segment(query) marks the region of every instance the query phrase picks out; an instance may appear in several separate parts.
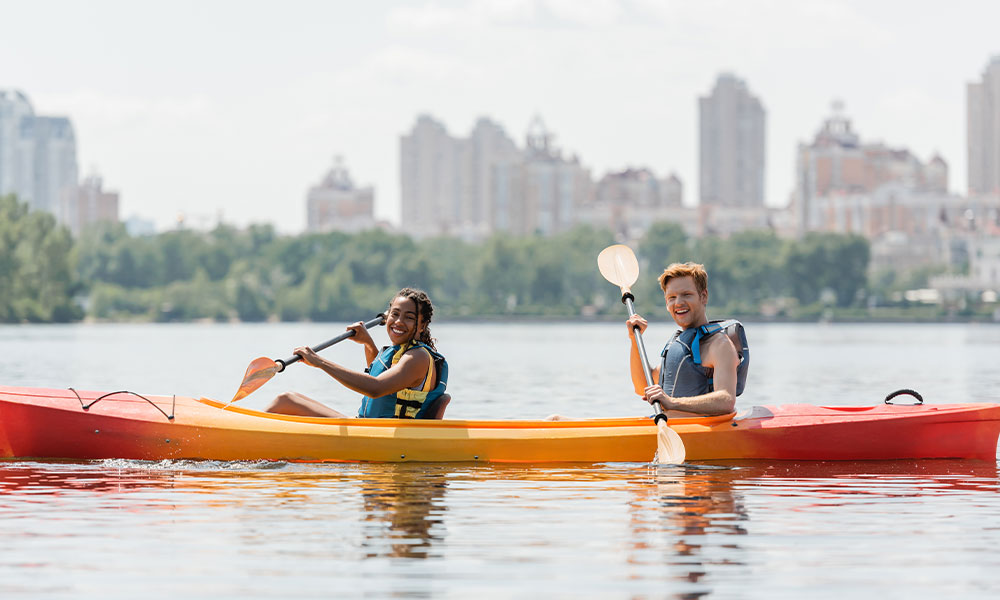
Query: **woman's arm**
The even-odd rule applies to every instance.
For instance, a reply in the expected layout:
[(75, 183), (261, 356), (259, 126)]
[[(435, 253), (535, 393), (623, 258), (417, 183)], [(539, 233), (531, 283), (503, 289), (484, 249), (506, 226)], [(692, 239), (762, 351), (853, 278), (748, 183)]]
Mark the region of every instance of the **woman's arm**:
[(366, 364), (371, 364), (375, 359), (378, 354), (378, 349), (363, 322), (360, 321), (347, 327), (347, 331), (354, 331), (355, 335), (351, 339), (355, 342), (363, 345), (366, 358)]
[(369, 397), (374, 398), (395, 393), (403, 389), (416, 386), (422, 382), (426, 376), (430, 365), (430, 358), (427, 352), (406, 352), (398, 363), (377, 376), (355, 371), (321, 357), (309, 348), (303, 347), (295, 349), (294, 353), (303, 357), (303, 361), (310, 365), (321, 369), (349, 389)]

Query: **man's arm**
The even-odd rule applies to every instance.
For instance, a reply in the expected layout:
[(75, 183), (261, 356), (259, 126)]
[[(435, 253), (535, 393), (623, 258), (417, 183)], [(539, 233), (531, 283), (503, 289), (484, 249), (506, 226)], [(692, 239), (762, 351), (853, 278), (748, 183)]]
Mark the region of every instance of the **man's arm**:
[[(647, 384), (644, 371), (648, 366), (647, 357), (640, 357), (637, 345), (634, 338), (634, 327), (638, 326), (641, 332), (645, 331), (647, 323), (640, 315), (634, 315), (627, 320), (627, 327), (630, 338), (631, 345), (630, 356), (630, 372), (636, 394), (643, 396)], [(659, 381), (659, 367), (654, 367), (651, 371), (651, 376), (654, 383)]]
[(713, 369), (713, 391), (699, 396), (677, 398), (666, 395), (657, 385), (643, 390), (648, 401), (659, 401), (663, 409), (688, 412), (706, 415), (718, 415), (731, 413), (735, 406), (737, 378), (737, 370), (739, 363), (739, 358), (734, 346), (726, 335), (721, 334), (711, 337), (702, 364)]

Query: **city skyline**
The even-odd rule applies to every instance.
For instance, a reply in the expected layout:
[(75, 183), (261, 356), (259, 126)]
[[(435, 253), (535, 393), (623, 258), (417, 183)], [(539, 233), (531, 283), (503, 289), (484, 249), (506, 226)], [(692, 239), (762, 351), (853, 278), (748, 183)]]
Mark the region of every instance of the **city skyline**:
[[(344, 8), (303, 2), (290, 8), (264, 3), (163, 4), (138, 7), (119, 2), (26, 4), (0, 1), (0, 10), (14, 26), (0, 36), (0, 86), (25, 90), (40, 114), (68, 115), (76, 126), (81, 173), (97, 167), (109, 187), (122, 191), (121, 217), (145, 216), (166, 228), (180, 211), (192, 218), (220, 213), (231, 223), (272, 222), (285, 232), (304, 230), (303, 196), (334, 155), (344, 155), (356, 180), (375, 186), (377, 217), (399, 222), (399, 140), (419, 113), (431, 112), (450, 130), (464, 135), (484, 115), (520, 140), (535, 114), (541, 114), (561, 149), (577, 155), (596, 180), (609, 171), (648, 167), (661, 176), (675, 171), (688, 185), (687, 204), (698, 199), (697, 100), (723, 71), (739, 75), (768, 109), (765, 204), (783, 207), (793, 192), (796, 144), (811, 139), (834, 99), (844, 100), (847, 113), (869, 139), (912, 149), (923, 161), (938, 153), (951, 165), (953, 191), (966, 192), (965, 85), (980, 80), (984, 68), (1000, 50), (989, 24), (1000, 21), (1000, 6), (988, 3), (865, 3), (840, 1), (747, 3), (561, 2), (430, 2), (419, 5), (380, 2)], [(197, 6), (201, 17), (193, 22), (184, 16)], [(171, 43), (180, 32), (186, 43)]]

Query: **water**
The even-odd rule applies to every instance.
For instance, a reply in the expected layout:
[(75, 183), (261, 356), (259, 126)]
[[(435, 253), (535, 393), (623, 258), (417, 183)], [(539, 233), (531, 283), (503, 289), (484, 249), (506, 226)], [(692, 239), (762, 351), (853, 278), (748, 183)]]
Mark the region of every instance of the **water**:
[[(1000, 472), (992, 461), (737, 464), (655, 467), (642, 463), (560, 466), (416, 465), (178, 462), (110, 461), (83, 463), (0, 462), (0, 597), (146, 597), (249, 598), (358, 596), (451, 597), (479, 596), (788, 598), (895, 597), (995, 597), (1000, 590)], [(737, 407), (794, 402), (840, 405), (874, 403), (899, 386), (918, 389), (930, 403), (1000, 401), (1000, 326), (950, 325), (753, 325), (748, 328), (753, 354), (748, 390)], [(0, 384), (200, 395), (228, 400), (250, 359), (260, 355), (283, 356), (296, 344), (320, 342), (338, 333), (336, 325), (103, 325), (0, 327)], [(620, 324), (455, 324), (433, 328), (452, 366), (450, 417), (608, 416), (645, 413), (629, 389), (626, 334)], [(358, 401), (314, 369), (296, 365), (241, 403), (260, 408), (277, 392), (295, 388), (343, 410), (355, 410)], [(326, 354), (349, 365), (359, 363), (360, 348), (346, 341)], [(669, 335), (668, 327), (654, 324), (646, 338), (651, 351)]]

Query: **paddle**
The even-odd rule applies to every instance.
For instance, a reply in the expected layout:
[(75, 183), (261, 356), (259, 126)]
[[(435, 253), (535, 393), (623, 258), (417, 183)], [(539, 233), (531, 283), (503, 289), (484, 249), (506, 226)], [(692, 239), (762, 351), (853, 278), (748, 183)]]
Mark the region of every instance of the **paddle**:
[[(601, 274), (610, 282), (620, 287), (622, 295), (622, 301), (626, 306), (630, 317), (635, 314), (633, 303), (634, 297), (629, 288), (638, 280), (639, 266), (633, 251), (625, 245), (613, 245), (604, 249), (598, 256), (598, 264)], [(658, 403), (652, 403), (655, 412), (654, 421), (658, 426), (657, 451), (654, 461), (660, 463), (679, 464), (684, 462), (686, 452), (683, 442), (678, 434), (668, 426), (667, 417)], [(634, 339), (648, 387), (653, 385), (644, 344), (638, 327), (633, 327)]]
[[(288, 359), (277, 360), (266, 357), (260, 357), (252, 361), (246, 371), (243, 381), (238, 390), (229, 404), (233, 403), (244, 398), (262, 386), (276, 374), (283, 371), (287, 366), (301, 360), (301, 356), (294, 355)], [(312, 347), (313, 350), (318, 352), (355, 335), (355, 331), (351, 330)], [(363, 324), (367, 330), (375, 326), (385, 324), (385, 315), (380, 313), (377, 317)]]

